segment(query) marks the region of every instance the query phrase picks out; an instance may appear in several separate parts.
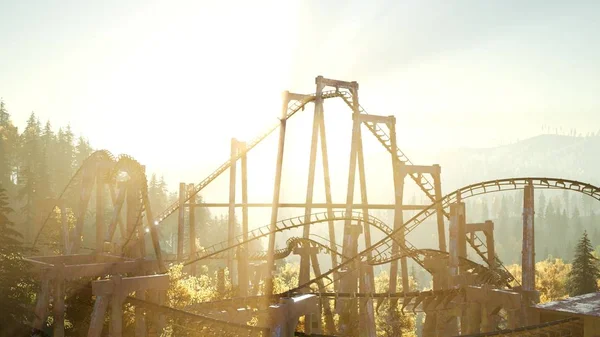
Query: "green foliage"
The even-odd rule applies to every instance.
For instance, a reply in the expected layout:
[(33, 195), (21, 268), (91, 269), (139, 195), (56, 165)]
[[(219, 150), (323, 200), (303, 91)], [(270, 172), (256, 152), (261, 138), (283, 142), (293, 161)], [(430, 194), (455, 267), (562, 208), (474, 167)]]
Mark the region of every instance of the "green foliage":
[(598, 291), (597, 281), (600, 276), (600, 270), (598, 266), (598, 259), (593, 254), (593, 249), (586, 232), (585, 231), (575, 250), (575, 255), (572, 264), (572, 268), (568, 275), (566, 287), (570, 296), (575, 296)]
[(25, 250), (21, 243), (21, 234), (13, 228), (14, 224), (8, 217), (13, 211), (8, 205), (7, 199), (4, 188), (0, 186), (0, 311), (4, 315), (2, 324), (0, 324), (0, 336), (15, 336), (22, 332), (23, 326), (31, 319), (32, 303), (31, 293), (32, 295), (35, 285), (32, 281), (33, 277), (29, 273), (29, 267), (22, 257)]

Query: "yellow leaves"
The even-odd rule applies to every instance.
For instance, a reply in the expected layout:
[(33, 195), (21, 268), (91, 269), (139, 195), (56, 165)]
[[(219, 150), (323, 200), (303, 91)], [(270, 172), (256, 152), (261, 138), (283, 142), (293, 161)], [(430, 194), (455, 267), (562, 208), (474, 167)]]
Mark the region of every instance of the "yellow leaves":
[[(571, 264), (564, 263), (562, 259), (555, 258), (542, 261), (536, 263), (536, 290), (538, 290), (540, 294), (540, 302), (543, 303), (562, 299), (568, 297), (565, 285), (566, 284), (567, 276), (571, 268)], [(520, 284), (522, 280), (522, 269), (521, 265), (514, 264), (507, 266), (508, 271), (515, 277), (515, 279)], [(517, 282), (514, 282), (510, 285), (516, 286)]]

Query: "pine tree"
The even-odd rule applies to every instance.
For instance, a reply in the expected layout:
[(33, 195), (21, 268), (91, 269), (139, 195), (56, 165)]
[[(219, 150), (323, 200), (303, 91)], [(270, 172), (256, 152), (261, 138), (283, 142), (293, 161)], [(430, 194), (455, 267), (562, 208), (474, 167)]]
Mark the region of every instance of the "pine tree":
[(74, 168), (75, 170), (79, 168), (88, 157), (92, 154), (93, 150), (88, 140), (80, 136), (77, 141), (77, 144), (75, 148), (74, 164)]
[(15, 192), (13, 179), (16, 172), (17, 164), (17, 150), (19, 146), (19, 137), (17, 128), (11, 123), (10, 116), (3, 101), (0, 100), (0, 134), (3, 144), (4, 158), (5, 162), (2, 168), (4, 171), (2, 175), (2, 182), (4, 187), (7, 191), (7, 195), (14, 195)]
[(25, 226), (23, 230), (26, 234), (27, 240), (32, 233), (34, 219), (36, 215), (36, 204), (38, 201), (38, 190), (40, 166), (40, 136), (41, 130), (39, 122), (36, 118), (33, 112), (29, 118), (25, 129), (21, 136), (20, 167), (18, 179), (19, 190), (17, 195), (20, 200), (24, 200), (25, 204), (22, 206), (21, 210), (25, 217)]
[(48, 120), (41, 135), (41, 151), (39, 161), (38, 174), (39, 182), (38, 193), (41, 198), (51, 198), (55, 190), (52, 179), (53, 174), (50, 160), (55, 144), (55, 137)]
[(6, 193), (4, 188), (0, 185), (0, 297), (0, 310), (3, 314), (3, 320), (0, 326), (0, 336), (13, 336), (22, 335), (23, 329), (31, 311), (27, 306), (31, 305), (30, 295), (34, 285), (30, 282), (33, 278), (28, 271), (30, 269), (26, 264), (22, 257), (26, 251), (21, 242), (22, 235), (18, 231), (13, 228), (14, 224), (8, 217), (13, 211), (8, 205)]
[(576, 296), (598, 291), (597, 282), (598, 278), (600, 278), (600, 270), (598, 266), (598, 259), (592, 255), (593, 249), (585, 230), (584, 233), (575, 250), (574, 258), (572, 264), (572, 268), (568, 275), (566, 286), (569, 296)]

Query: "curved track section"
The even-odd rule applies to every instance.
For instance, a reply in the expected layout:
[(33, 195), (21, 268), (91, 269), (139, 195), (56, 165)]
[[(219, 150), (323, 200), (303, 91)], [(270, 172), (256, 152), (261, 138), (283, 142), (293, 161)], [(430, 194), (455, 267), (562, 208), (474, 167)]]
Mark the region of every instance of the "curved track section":
[[(290, 237), (286, 242), (286, 247), (281, 249), (276, 250), (274, 253), (274, 259), (277, 260), (285, 258), (291, 254), (296, 248), (310, 245), (310, 246), (318, 248), (320, 252), (324, 252), (328, 254), (334, 254), (339, 257), (345, 257), (340, 253), (333, 250), (328, 246), (326, 245), (311, 239), (299, 237)], [(256, 261), (267, 260), (268, 251), (260, 251), (249, 255), (248, 260)]]
[[(459, 195), (463, 199), (485, 194), (489, 193), (521, 189), (530, 183), (536, 188), (552, 189), (571, 190), (585, 194), (597, 200), (600, 200), (600, 188), (593, 185), (573, 180), (554, 178), (541, 178), (525, 177), (523, 178), (511, 178), (486, 181), (470, 185), (463, 187), (458, 190), (443, 197), (441, 201), (444, 208), (448, 208), (451, 203), (456, 202)], [(438, 202), (430, 205), (405, 223), (404, 226), (406, 236), (429, 217), (434, 214)], [(373, 249), (375, 253), (373, 258), (384, 262), (394, 259), (391, 253), (391, 243), (387, 238), (383, 242), (376, 244)]]
[[(70, 189), (76, 186), (86, 171), (95, 171), (100, 164), (108, 168), (108, 169), (115, 164), (115, 157), (109, 150), (99, 150), (92, 153), (89, 157), (84, 160), (82, 164), (71, 178), (58, 197), (58, 200), (62, 200), (67, 194)], [(52, 213), (50, 212), (43, 222), (35, 237), (31, 247), (34, 248), (50, 218)], [(57, 206), (56, 203), (53, 208)]]
[[(331, 221), (347, 221), (345, 220), (355, 221), (362, 224), (365, 223), (362, 213), (356, 212), (334, 211), (332, 217), (326, 212), (312, 213), (308, 219), (304, 216), (300, 216), (282, 220), (275, 224), (275, 232), (279, 232), (301, 227), (305, 225), (309, 225)], [(248, 240), (244, 241), (244, 235), (237, 235), (234, 240), (237, 242), (233, 245), (229, 246), (227, 241), (222, 242), (206, 248), (202, 251), (197, 253), (195, 258), (189, 260), (183, 264), (188, 265), (204, 259), (216, 256), (228, 250), (233, 249), (250, 242), (267, 236), (272, 233), (269, 229), (270, 225), (260, 227), (248, 232)], [(367, 224), (377, 228), (388, 227), (382, 221), (373, 216), (369, 215)]]
[[(442, 203), (443, 207), (448, 207), (450, 203), (455, 202), (460, 194), (462, 199), (484, 194), (503, 191), (522, 189), (526, 184), (531, 184), (535, 187), (548, 189), (571, 190), (588, 195), (600, 201), (600, 188), (594, 185), (573, 180), (554, 178), (540, 178), (526, 177), (524, 178), (511, 178), (486, 181), (466, 186), (454, 192), (447, 195), (437, 202), (432, 204), (405, 222), (401, 228), (394, 230), (390, 234), (346, 261), (317, 277), (295, 288), (289, 290), (278, 295), (288, 296), (297, 292), (313, 283), (323, 279), (336, 272), (351, 265), (358, 259), (366, 258), (369, 253), (374, 254), (373, 259), (381, 261), (390, 261), (396, 257), (391, 255), (392, 238), (405, 228), (406, 234), (413, 230), (426, 219), (434, 213), (437, 203)], [(406, 248), (401, 247), (399, 254), (406, 254)]]

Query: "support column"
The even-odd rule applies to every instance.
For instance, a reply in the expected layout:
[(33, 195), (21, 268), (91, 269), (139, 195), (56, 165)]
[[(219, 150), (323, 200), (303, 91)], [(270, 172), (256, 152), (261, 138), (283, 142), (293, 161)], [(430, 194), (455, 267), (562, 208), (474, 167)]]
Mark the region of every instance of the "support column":
[[(244, 241), (248, 241), (248, 207), (247, 168), (246, 142), (238, 142), (238, 151), (244, 153), (241, 159), (241, 179), (242, 187), (241, 185), (242, 193), (242, 232)], [(248, 283), (249, 285), (248, 270), (249, 264), (248, 260), (249, 248), (247, 243), (242, 246), (242, 254), (238, 257), (239, 265), (238, 271), (240, 296), (248, 296)]]
[(69, 255), (70, 253), (69, 234), (69, 227), (66, 208), (64, 200), (60, 200), (61, 223), (61, 230), (63, 245), (63, 251), (62, 249), (64, 255)]
[(265, 281), (265, 295), (271, 295), (273, 290), (274, 259), (275, 241), (275, 232), (278, 215), (281, 181), (283, 158), (285, 141), (286, 121), (287, 112), (289, 101), (289, 91), (285, 91), (283, 94), (283, 103), (278, 148), (274, 186), (271, 215), (270, 230), (267, 259), (267, 273)]
[[(196, 254), (196, 201), (195, 188), (194, 184), (188, 184), (188, 193), (189, 199), (188, 203), (189, 221), (189, 242), (190, 250), (189, 254), (191, 260)], [(189, 267), (190, 267), (190, 274), (196, 277), (196, 263), (192, 263)]]
[(60, 276), (64, 275), (64, 264), (56, 265), (56, 273), (57, 277), (53, 282), (54, 287), (53, 306), (53, 317), (54, 319), (53, 336), (60, 337), (64, 337), (65, 328), (64, 324), (65, 310), (64, 300), (65, 294), (65, 280)]
[(436, 205), (436, 213), (438, 230), (439, 250), (443, 251), (447, 251), (446, 244), (446, 240), (444, 219), (443, 206), (441, 201), (443, 197), (441, 189), (441, 169), (440, 165), (436, 164), (432, 166), (436, 169), (433, 176), (435, 196), (435, 200), (439, 201)]
[(127, 192), (127, 216), (126, 214), (127, 222), (127, 236), (125, 239), (123, 250), (128, 257), (137, 257), (140, 253), (141, 243), (138, 239), (137, 232), (138, 210), (139, 212), (139, 192), (135, 183), (131, 179), (128, 183)]
[[(321, 95), (324, 85), (322, 82), (322, 75), (316, 78), (317, 88), (317, 95), (315, 99), (315, 110), (320, 111), (319, 120), (320, 127), (319, 128), (323, 170), (325, 194), (328, 218), (332, 219), (334, 215), (332, 205), (331, 186), (329, 170), (329, 164), (327, 147), (325, 123), (323, 109), (323, 100)], [(330, 220), (328, 223), (328, 228), (330, 248), (333, 252), (337, 252), (337, 248), (334, 221)], [(330, 254), (333, 268), (338, 266), (337, 254)], [(334, 290), (337, 291), (339, 282), (335, 281), (334, 283)], [(325, 304), (329, 307), (329, 301)]]
[[(231, 139), (231, 146), (230, 155), (231, 157), (229, 189), (229, 197), (228, 220), (228, 246), (232, 246), (234, 244), (235, 230), (235, 209), (236, 177), (236, 168), (237, 164), (236, 160), (237, 152), (237, 140), (234, 138)], [(228, 252), (227, 266), (229, 270), (229, 275), (232, 287), (237, 286), (237, 281), (234, 260), (234, 250), (229, 249)]]
[(41, 280), (41, 288), (36, 300), (35, 315), (33, 325), (34, 329), (42, 330), (45, 326), (48, 313), (48, 308), (50, 293), (50, 280), (46, 277), (42, 275)]
[(162, 256), (162, 252), (160, 247), (160, 243), (158, 229), (158, 222), (155, 222), (152, 211), (150, 202), (147, 191), (143, 194), (143, 198), (142, 202), (144, 203), (146, 216), (147, 225), (150, 231), (151, 238), (155, 254), (159, 267), (159, 271), (162, 273), (166, 273), (167, 269), (164, 263)]
[[(320, 123), (320, 119), (322, 111), (315, 105), (312, 130), (311, 142), (309, 159), (308, 176), (306, 195), (305, 218), (306, 223), (303, 227), (303, 238), (308, 239), (310, 236), (310, 224), (308, 224), (312, 210), (311, 205), (313, 201), (317, 146), (319, 134)], [(310, 244), (306, 244), (300, 256), (300, 268), (299, 272), (298, 285), (304, 284), (310, 280), (310, 267), (311, 255), (309, 254), (310, 248)], [(312, 315), (307, 315), (305, 318), (305, 326), (312, 327), (314, 319), (318, 320), (321, 317), (312, 317)], [(320, 81), (316, 81), (317, 89), (316, 94), (316, 98), (322, 100), (321, 94), (322, 88)]]
[(111, 297), (111, 319), (109, 325), (109, 330), (110, 336), (121, 336), (123, 326), (122, 322), (123, 310), (123, 297), (124, 299), (121, 283), (122, 280), (120, 275), (114, 275), (112, 279), (114, 286), (113, 291)]
[[(309, 222), (312, 209), (310, 205), (312, 204), (314, 191), (314, 182), (316, 162), (316, 155), (319, 132), (319, 120), (321, 111), (317, 110), (316, 105), (315, 108), (312, 130), (310, 153), (309, 158), (308, 177), (306, 194), (305, 219), (305, 223)], [(310, 277), (310, 257), (307, 253), (300, 256), (299, 285), (303, 284), (309, 281)], [(303, 238), (308, 239), (310, 236), (310, 225), (306, 223), (303, 227)], [(322, 89), (321, 83), (317, 80), (317, 90), (316, 97), (320, 97)], [(308, 252), (308, 248), (304, 251)]]
[(530, 307), (533, 303), (537, 302), (538, 297), (535, 288), (535, 249), (534, 226), (534, 189), (530, 180), (524, 188), (523, 221), (522, 260), (522, 306), (521, 310), (522, 324), (527, 325), (536, 324), (537, 320), (534, 313)]
[(74, 230), (72, 231), (73, 235), (70, 241), (71, 246), (70, 253), (73, 254), (77, 254), (81, 244), (81, 238), (86, 211), (88, 206), (91, 195), (91, 190), (93, 189), (95, 176), (95, 171), (93, 171), (88, 168), (83, 168), (83, 174), (81, 192), (79, 203), (79, 208), (77, 213), (76, 224)]
[[(370, 232), (368, 203), (366, 185), (366, 180), (363, 149), (362, 142), (362, 136), (359, 131), (358, 154), (358, 163), (361, 198), (361, 203), (366, 206), (362, 207), (363, 219), (363, 229), (364, 233), (365, 247), (369, 247), (372, 245)], [(361, 335), (365, 335), (371, 337), (375, 337), (375, 323), (373, 303), (373, 298), (368, 298), (363, 301), (360, 301), (360, 311), (361, 317), (364, 323), (361, 327)], [(367, 264), (361, 269), (364, 273), (360, 278), (360, 289), (365, 292), (372, 293), (374, 292), (374, 279), (373, 266)], [(368, 258), (371, 258), (371, 253), (368, 253)]]
[(458, 281), (460, 257), (466, 257), (466, 239), (464, 216), (464, 203), (459, 201), (458, 201), (450, 205), (450, 244), (449, 248), (450, 258), (450, 282), (453, 287), (459, 286)]
[[(404, 179), (406, 175), (405, 164), (397, 159), (396, 155), (397, 151), (397, 144), (395, 126), (395, 117), (389, 124), (392, 150), (392, 163), (394, 186), (395, 199), (394, 222), (394, 231), (397, 231), (404, 226), (402, 206), (403, 204), (403, 195)], [(390, 275), (389, 292), (396, 292), (397, 286), (398, 260), (395, 260), (390, 263)], [(400, 260), (401, 264), (401, 273), (403, 293), (410, 291), (409, 286), (407, 262), (407, 258), (403, 256)], [(405, 243), (405, 229), (401, 229), (396, 236), (397, 241), (392, 242), (392, 255), (398, 254), (400, 249), (404, 250), (406, 248)], [(400, 241), (401, 248), (397, 242)], [(393, 310), (392, 305), (389, 310)]]
[(494, 230), (494, 223), (490, 220), (486, 220), (485, 223), (485, 231), (486, 241), (488, 260), (488, 265), (491, 266), (495, 266), (496, 264), (495, 253)]
[(177, 237), (178, 241), (177, 246), (177, 258), (178, 262), (183, 262), (184, 246), (184, 215), (185, 209), (183, 206), (185, 202), (185, 183), (181, 182), (179, 185), (179, 204), (180, 206), (178, 210), (178, 228)]
[(109, 298), (105, 295), (99, 295), (101, 296), (96, 296), (96, 298), (90, 321), (88, 332), (88, 337), (100, 337), (102, 333), (103, 326), (105, 318), (105, 314), (107, 310), (109, 302)]
[(103, 254), (105, 228), (104, 219), (104, 182), (104, 172), (100, 172), (96, 178), (96, 248), (96, 254)]
[(523, 225), (522, 258), (522, 289), (528, 291), (535, 291), (535, 256), (534, 233), (534, 192), (533, 187), (530, 182), (524, 187)]
[[(145, 316), (141, 307), (137, 306), (135, 308), (135, 337), (147, 337), (146, 323)], [(135, 298), (142, 300), (146, 300), (146, 290), (139, 290), (135, 292)]]

